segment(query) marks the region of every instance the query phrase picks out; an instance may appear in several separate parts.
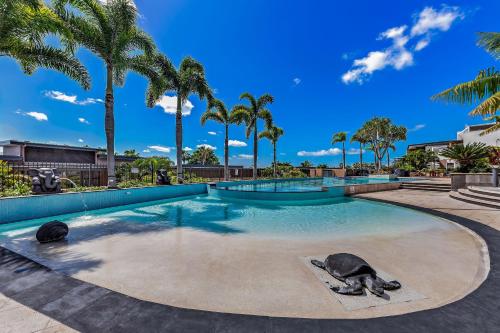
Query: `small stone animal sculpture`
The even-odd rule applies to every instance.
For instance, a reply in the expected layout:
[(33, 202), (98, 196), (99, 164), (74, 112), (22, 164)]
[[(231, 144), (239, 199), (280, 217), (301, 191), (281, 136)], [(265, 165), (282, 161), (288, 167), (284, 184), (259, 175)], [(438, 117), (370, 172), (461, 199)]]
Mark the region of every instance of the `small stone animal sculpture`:
[(387, 282), (377, 276), (376, 272), (366, 261), (359, 257), (348, 253), (337, 253), (327, 257), (324, 262), (316, 260), (311, 260), (312, 264), (320, 268), (325, 270), (337, 279), (348, 285), (341, 287), (333, 286), (329, 287), (336, 293), (347, 295), (362, 295), (364, 287), (377, 296), (382, 297), (384, 294), (384, 290), (394, 290), (400, 288), (401, 284), (397, 281), (393, 281)]
[(36, 237), (39, 242), (42, 243), (54, 242), (62, 240), (66, 237), (69, 231), (68, 227), (65, 223), (58, 221), (52, 221), (42, 225), (38, 230), (36, 234)]
[(61, 182), (60, 178), (57, 173), (57, 169), (47, 168), (41, 168), (37, 169), (30, 169), (27, 174), (32, 177), (32, 191), (34, 194), (61, 193)]
[(157, 175), (157, 179), (156, 184), (159, 185), (169, 185), (171, 184), (170, 179), (166, 170), (162, 169), (156, 171)]

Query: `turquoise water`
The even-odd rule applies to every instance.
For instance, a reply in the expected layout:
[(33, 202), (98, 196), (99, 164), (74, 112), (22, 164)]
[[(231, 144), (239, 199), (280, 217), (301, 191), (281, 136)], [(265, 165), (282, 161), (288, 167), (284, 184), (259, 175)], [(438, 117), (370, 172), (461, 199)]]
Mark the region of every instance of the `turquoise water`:
[(8, 239), (13, 240), (20, 238), (33, 238), (39, 225), (57, 219), (69, 224), (70, 228), (69, 241), (123, 233), (132, 233), (152, 232), (160, 230), (198, 230), (206, 232), (229, 235), (267, 237), (275, 238), (314, 239), (344, 238), (358, 236), (399, 234), (432, 229), (442, 229), (451, 228), (451, 224), (433, 216), (416, 211), (395, 206), (360, 199), (342, 198), (331, 199), (327, 203), (314, 205), (308, 204), (293, 206), (262, 204), (258, 202), (247, 203), (226, 201), (210, 195), (204, 195), (178, 200), (159, 201), (92, 211), (86, 213), (70, 214), (47, 218), (0, 225), (0, 243)]
[(236, 185), (222, 186), (220, 187), (224, 189), (237, 191), (266, 192), (298, 192), (321, 191), (324, 187), (345, 186), (349, 185), (368, 184), (396, 182), (401, 180), (392, 180), (381, 178), (355, 177), (340, 178), (326, 177), (319, 179), (293, 180), (284, 180), (252, 183), (244, 183)]

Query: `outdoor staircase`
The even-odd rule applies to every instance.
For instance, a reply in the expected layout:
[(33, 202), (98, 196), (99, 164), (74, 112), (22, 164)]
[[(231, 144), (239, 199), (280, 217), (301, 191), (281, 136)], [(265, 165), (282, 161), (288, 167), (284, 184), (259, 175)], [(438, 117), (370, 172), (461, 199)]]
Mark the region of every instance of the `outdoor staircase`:
[(402, 183), (400, 188), (402, 189), (415, 190), (434, 191), (441, 192), (447, 192), (451, 191), (451, 185), (448, 183), (444, 183), (428, 181), (427, 182), (421, 181), (417, 182), (404, 182)]
[(500, 188), (492, 188), (484, 187), (470, 186), (466, 189), (460, 189), (456, 192), (450, 192), (450, 197), (459, 200), (469, 203), (476, 204), (482, 206), (493, 208), (500, 209)]

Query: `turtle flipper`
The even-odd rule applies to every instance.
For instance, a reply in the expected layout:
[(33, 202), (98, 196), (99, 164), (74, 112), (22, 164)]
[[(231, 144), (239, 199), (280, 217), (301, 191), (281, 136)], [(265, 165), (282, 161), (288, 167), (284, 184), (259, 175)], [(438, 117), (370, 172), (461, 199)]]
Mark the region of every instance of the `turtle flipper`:
[(360, 280), (355, 278), (347, 278), (344, 282), (348, 285), (344, 287), (332, 286), (330, 286), (330, 289), (339, 294), (348, 295), (362, 295), (363, 293), (363, 286)]
[(313, 260), (315, 259), (311, 260), (311, 264), (312, 264), (317, 267), (323, 269), (325, 269), (325, 265), (324, 262), (318, 261), (320, 260)]
[(386, 290), (395, 290), (401, 288), (401, 284), (398, 281), (394, 280), (392, 281), (387, 281), (389, 282), (384, 281), (383, 288)]
[(363, 285), (372, 293), (377, 296), (382, 297), (384, 294), (384, 289), (385, 281), (380, 278), (376, 277), (375, 278), (370, 275), (367, 275), (362, 278)]

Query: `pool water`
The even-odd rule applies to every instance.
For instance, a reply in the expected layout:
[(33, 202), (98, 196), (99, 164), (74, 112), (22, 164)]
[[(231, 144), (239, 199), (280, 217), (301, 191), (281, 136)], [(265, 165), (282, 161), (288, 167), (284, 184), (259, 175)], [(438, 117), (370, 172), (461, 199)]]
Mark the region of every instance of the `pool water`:
[(351, 177), (342, 178), (326, 177), (324, 178), (298, 180), (292, 179), (290, 180), (268, 181), (253, 183), (243, 183), (228, 186), (220, 185), (220, 188), (228, 190), (252, 192), (298, 192), (321, 191), (326, 187), (345, 186), (351, 185), (368, 184), (395, 182), (399, 182), (402, 180), (394, 179), (359, 177)]
[(226, 235), (234, 235), (294, 239), (324, 239), (379, 235), (392, 235), (434, 229), (444, 229), (452, 227), (450, 223), (427, 214), (405, 208), (366, 200), (343, 197), (333, 198), (324, 204), (312, 204), (305, 202), (301, 205), (290, 206), (265, 204), (257, 201), (247, 202), (230, 202), (211, 195), (202, 195), (181, 199), (152, 202), (111, 208), (86, 212), (0, 225), (0, 242), (19, 238), (34, 237), (39, 225), (55, 219), (68, 223), (70, 228), (69, 241), (84, 234), (93, 237), (123, 233), (153, 232), (160, 230), (195, 230)]

